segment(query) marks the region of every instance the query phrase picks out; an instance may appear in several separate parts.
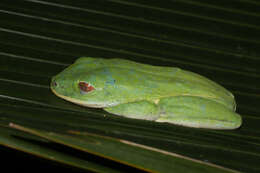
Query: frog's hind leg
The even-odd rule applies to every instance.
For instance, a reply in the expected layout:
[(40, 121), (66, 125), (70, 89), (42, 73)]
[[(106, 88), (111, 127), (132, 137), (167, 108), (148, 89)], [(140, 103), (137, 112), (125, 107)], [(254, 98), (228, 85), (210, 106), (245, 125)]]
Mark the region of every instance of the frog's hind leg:
[(121, 104), (116, 106), (104, 108), (104, 110), (110, 113), (126, 117), (131, 118), (140, 119), (151, 120), (155, 120), (159, 118), (159, 107), (155, 104), (151, 102), (145, 101), (138, 101), (140, 102), (135, 102), (131, 103)]
[(241, 125), (242, 121), (240, 116), (228, 108), (226, 106), (206, 98), (191, 96), (178, 96), (174, 97), (165, 98), (161, 99), (158, 105), (160, 108), (160, 117), (155, 121), (160, 122), (166, 122), (184, 126), (200, 128), (219, 129), (233, 129), (237, 128)]

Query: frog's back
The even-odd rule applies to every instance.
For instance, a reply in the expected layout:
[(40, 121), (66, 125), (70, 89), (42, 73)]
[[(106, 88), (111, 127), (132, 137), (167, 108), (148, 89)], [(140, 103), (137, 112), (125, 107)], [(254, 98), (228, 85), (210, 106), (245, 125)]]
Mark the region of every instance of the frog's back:
[(176, 67), (172, 67), (156, 66), (146, 64), (138, 63), (133, 61), (122, 59), (112, 58), (114, 59), (95, 58), (87, 57), (83, 57), (76, 60), (75, 64), (84, 64), (90, 69), (91, 67), (91, 70), (96, 68), (107, 67), (118, 67), (127, 69), (131, 69), (140, 71), (148, 73), (159, 74), (166, 76), (171, 76), (182, 69)]
[(155, 66), (146, 64), (138, 63), (133, 61), (122, 59), (113, 58), (115, 59), (94, 58), (88, 57), (83, 57), (78, 59), (75, 63), (76, 64), (83, 64), (84, 68), (85, 68), (91, 71), (92, 70), (96, 68), (107, 67), (115, 67), (138, 71), (149, 74), (155, 74), (161, 76), (178, 79), (184, 80), (196, 83), (200, 83), (207, 86), (216, 88), (219, 90), (221, 90), (232, 97), (234, 96), (228, 91), (224, 88), (216, 83), (200, 75), (189, 71), (183, 70), (177, 67)]
[[(192, 92), (187, 94), (192, 94), (193, 92), (201, 92), (201, 96), (203, 97), (207, 95), (217, 98), (224, 101), (219, 102), (226, 102), (231, 108), (235, 106), (234, 96), (227, 90), (223, 87), (212, 81), (198, 74), (191, 72), (175, 67), (155, 66), (146, 64), (138, 63), (133, 61), (121, 59), (110, 59), (98, 58), (84, 57), (79, 59), (73, 64), (78, 68), (77, 72), (81, 68), (85, 69), (82, 71), (95, 71), (95, 69), (108, 68), (118, 68), (121, 73), (123, 69), (131, 71), (135, 71), (144, 76), (152, 76), (156, 75), (156, 77), (151, 77), (157, 79), (163, 79), (162, 84), (162, 88), (169, 88), (162, 92), (167, 92), (165, 96), (169, 95), (168, 89), (172, 88), (172, 89), (176, 88), (176, 80), (178, 84), (183, 83), (183, 87)], [(154, 82), (158, 82), (155, 79)], [(196, 91), (196, 88), (200, 90)], [(144, 81), (140, 83), (145, 83)], [(185, 95), (185, 93), (182, 94)], [(148, 83), (150, 82), (145, 82)], [(164, 93), (159, 93), (162, 94)]]

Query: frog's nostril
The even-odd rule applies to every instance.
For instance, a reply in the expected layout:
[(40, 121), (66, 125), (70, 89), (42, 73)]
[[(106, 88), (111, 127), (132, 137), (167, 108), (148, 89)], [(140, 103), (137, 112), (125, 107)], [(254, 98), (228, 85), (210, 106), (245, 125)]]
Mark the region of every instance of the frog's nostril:
[(52, 84), (53, 87), (57, 87), (57, 85), (58, 85), (56, 81), (53, 81)]

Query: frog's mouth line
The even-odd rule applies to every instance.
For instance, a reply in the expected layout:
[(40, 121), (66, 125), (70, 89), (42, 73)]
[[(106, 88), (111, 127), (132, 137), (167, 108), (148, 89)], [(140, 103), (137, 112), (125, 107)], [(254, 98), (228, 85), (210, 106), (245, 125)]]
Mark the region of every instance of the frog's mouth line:
[(67, 96), (62, 95), (58, 93), (51, 87), (50, 87), (52, 92), (57, 96), (65, 100), (72, 102), (72, 103), (87, 107), (100, 108), (107, 107), (108, 105), (104, 103), (105, 104), (96, 103), (92, 102), (94, 103), (86, 103), (86, 101), (79, 100), (77, 99), (71, 98)]

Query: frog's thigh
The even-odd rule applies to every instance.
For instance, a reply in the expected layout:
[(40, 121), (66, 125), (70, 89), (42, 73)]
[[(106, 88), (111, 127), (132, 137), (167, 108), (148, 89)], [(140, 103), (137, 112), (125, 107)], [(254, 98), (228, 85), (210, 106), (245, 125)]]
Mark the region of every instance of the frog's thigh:
[(159, 115), (159, 110), (157, 105), (153, 103), (146, 101), (141, 101), (137, 102), (129, 103), (125, 104), (121, 104), (116, 106), (104, 108), (107, 112), (118, 115), (130, 118), (143, 119), (149, 120), (153, 120), (158, 119)]
[(162, 122), (167, 122), (180, 125), (191, 127), (205, 128), (216, 129), (233, 129), (239, 127), (241, 124), (241, 118), (239, 115), (227, 108), (223, 105), (219, 103), (204, 98), (191, 96), (175, 96), (177, 97), (172, 97), (161, 99), (158, 104), (160, 108), (161, 116), (155, 121)]

